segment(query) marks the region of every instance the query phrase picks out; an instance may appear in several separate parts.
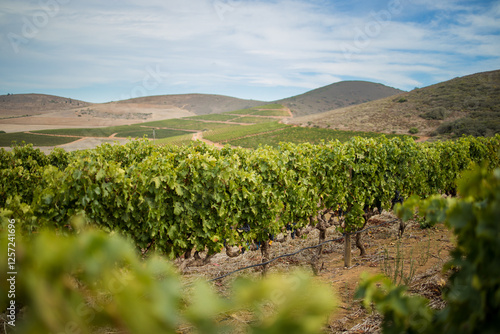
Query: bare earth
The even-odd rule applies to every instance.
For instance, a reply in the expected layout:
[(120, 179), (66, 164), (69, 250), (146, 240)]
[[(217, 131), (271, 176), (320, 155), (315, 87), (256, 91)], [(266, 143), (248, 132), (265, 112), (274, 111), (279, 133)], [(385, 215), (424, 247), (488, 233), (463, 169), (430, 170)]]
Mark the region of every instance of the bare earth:
[[(134, 124), (167, 119), (195, 116), (195, 113), (173, 106), (163, 105), (139, 104), (129, 103), (125, 104), (121, 103), (112, 102), (104, 104), (96, 104), (83, 107), (52, 111), (46, 111), (37, 115), (22, 117), (4, 118), (0, 120), (0, 129), (8, 133), (32, 131), (51, 129), (82, 128), (93, 128)], [(70, 151), (93, 148), (107, 142), (111, 143), (116, 142), (123, 144), (128, 140), (121, 138), (122, 139), (112, 137), (106, 138), (86, 137), (74, 142), (58, 146), (68, 151)], [(42, 151), (47, 153), (51, 151), (54, 147), (39, 147)], [(6, 115), (4, 112), (2, 116)], [(8, 150), (11, 148), (4, 148)]]
[[(363, 309), (359, 301), (354, 299), (354, 294), (362, 273), (376, 274), (381, 273), (388, 274), (387, 268), (395, 269), (395, 259), (399, 256), (404, 259), (404, 269), (405, 277), (410, 278), (409, 291), (413, 294), (419, 294), (429, 299), (431, 308), (439, 309), (445, 306), (441, 296), (447, 274), (442, 271), (443, 264), (449, 259), (449, 252), (454, 247), (454, 238), (451, 232), (441, 224), (433, 228), (422, 230), (416, 221), (409, 221), (402, 238), (398, 239), (398, 222), (370, 230), (364, 234), (362, 239), (367, 252), (367, 256), (361, 257), (352, 238), (352, 266), (345, 269), (343, 258), (344, 246), (343, 240), (325, 245), (320, 259), (321, 270), (316, 279), (329, 285), (337, 296), (338, 307), (331, 316), (323, 333), (380, 333), (381, 317), (377, 314)], [(243, 267), (259, 263), (262, 259), (260, 251), (248, 251), (235, 258), (230, 258), (223, 251), (215, 256), (208, 265), (188, 267), (183, 270), (183, 279), (186, 284), (202, 279), (209, 280)], [(315, 250), (307, 250), (292, 256), (281, 258), (270, 265), (269, 272), (287, 275), (298, 269), (311, 273), (309, 262)], [(305, 247), (316, 245), (318, 241), (318, 231), (314, 230), (305, 238), (288, 238), (283, 242), (273, 242), (270, 249), (270, 258), (295, 252)], [(216, 289), (223, 295), (228, 294), (231, 283), (239, 276), (257, 278), (261, 277), (261, 268), (257, 267), (239, 272), (214, 282)], [(326, 239), (335, 239), (342, 236), (332, 227), (327, 232)], [(238, 314), (237, 318), (228, 320), (235, 325), (241, 323), (239, 319), (245, 319), (245, 314)], [(385, 212), (380, 217), (381, 221), (395, 218), (391, 213)], [(395, 250), (400, 242), (400, 254)], [(369, 226), (379, 224), (374, 221)], [(412, 267), (415, 272), (409, 272)], [(190, 333), (188, 330), (181, 333)]]
[(84, 108), (75, 108), (61, 111), (47, 112), (39, 115), (23, 117), (0, 119), (0, 129), (8, 133), (12, 132), (31, 131), (48, 129), (71, 128), (82, 128), (103, 127), (133, 124), (181, 117), (194, 116), (195, 114), (189, 111), (172, 106), (163, 106), (143, 104), (123, 104), (113, 102), (109, 103), (92, 105)]

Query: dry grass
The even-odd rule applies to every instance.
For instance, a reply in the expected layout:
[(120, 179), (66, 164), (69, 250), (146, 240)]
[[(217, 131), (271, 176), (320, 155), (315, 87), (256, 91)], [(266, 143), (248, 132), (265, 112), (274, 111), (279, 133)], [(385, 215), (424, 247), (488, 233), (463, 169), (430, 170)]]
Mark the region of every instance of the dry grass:
[[(499, 116), (500, 78), (500, 70), (480, 73), (447, 81), (434, 85), (393, 96), (362, 104), (333, 110), (319, 114), (301, 117), (290, 120), (291, 124), (305, 125), (310, 124), (342, 130), (371, 131), (385, 133), (408, 134), (409, 129), (415, 126), (419, 131), (419, 135), (429, 135), (438, 128), (441, 124), (461, 119), (474, 112), (496, 112)], [(438, 108), (446, 111), (444, 119), (437, 120), (425, 119), (420, 116)]]
[[(353, 244), (352, 252), (353, 256), (351, 268), (344, 268), (343, 257), (343, 242), (333, 242), (324, 246), (320, 261), (322, 269), (316, 279), (328, 284), (336, 291), (340, 301), (338, 309), (330, 318), (324, 333), (358, 333), (363, 332), (376, 333), (380, 331), (381, 317), (363, 309), (360, 303), (353, 297), (362, 272), (368, 272), (374, 274), (383, 272), (384, 255), (387, 251), (391, 257), (395, 257), (395, 246), (398, 241), (399, 222), (391, 225), (374, 229), (367, 232), (363, 239), (368, 255), (364, 257), (358, 256), (359, 252)], [(422, 230), (416, 221), (410, 221), (403, 236), (400, 240), (405, 263), (415, 262), (416, 269), (412, 282), (409, 287), (409, 293), (416, 293), (429, 299), (431, 307), (438, 309), (444, 308), (441, 292), (446, 279), (441, 270), (444, 263), (449, 259), (448, 254), (453, 247), (453, 236), (442, 224), (432, 229)], [(248, 251), (238, 257), (230, 258), (224, 253), (217, 254), (208, 265), (201, 267), (188, 267), (183, 274), (184, 283), (189, 284), (199, 279), (210, 280), (234, 270), (261, 262), (261, 251)], [(277, 260), (270, 265), (269, 272), (288, 273), (297, 268), (312, 272), (309, 263), (314, 250), (306, 250), (296, 255)], [(318, 230), (313, 230), (305, 239), (299, 238), (294, 239), (288, 238), (284, 243), (274, 242), (271, 247), (271, 258), (296, 251), (302, 248), (318, 244)], [(262, 276), (260, 268), (252, 268), (234, 274), (213, 283), (220, 294), (226, 295), (232, 282), (239, 276), (251, 277), (257, 279)], [(342, 236), (331, 227), (327, 233), (327, 239), (333, 239)], [(386, 220), (393, 218), (392, 214), (386, 213)], [(409, 266), (406, 266), (405, 273), (409, 276)]]

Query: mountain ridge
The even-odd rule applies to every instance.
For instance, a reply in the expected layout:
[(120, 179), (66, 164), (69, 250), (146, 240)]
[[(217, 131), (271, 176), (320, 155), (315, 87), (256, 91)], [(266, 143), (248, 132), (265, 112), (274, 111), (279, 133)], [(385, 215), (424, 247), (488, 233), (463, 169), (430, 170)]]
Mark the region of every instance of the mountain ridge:
[[(100, 103), (92, 103), (53, 95), (33, 93), (27, 94), (12, 94), (0, 96), (0, 110), (4, 113), (14, 109), (18, 111), (19, 116), (33, 115), (67, 109), (83, 107), (104, 105), (112, 103), (122, 105), (139, 105), (143, 104), (184, 109), (198, 115), (218, 113), (254, 107), (265, 104), (272, 103), (282, 104), (290, 108), (295, 116), (318, 113), (327, 110), (369, 101), (396, 94), (403, 91), (381, 84), (365, 81), (343, 81), (320, 87), (292, 97), (273, 101), (264, 101), (238, 98), (224, 95), (195, 93), (183, 94), (168, 94), (140, 97), (123, 100)], [(7, 104), (9, 100), (18, 100), (18, 105), (13, 107)], [(67, 104), (67, 101), (74, 101), (74, 103)], [(49, 101), (57, 101), (50, 105)], [(66, 103), (66, 108), (60, 107)], [(16, 115), (6, 115), (11, 117)]]
[(299, 95), (275, 101), (273, 102), (282, 104), (291, 109), (294, 116), (301, 116), (323, 112), (348, 106), (367, 102), (394, 95), (404, 92), (404, 91), (378, 83), (356, 80), (351, 80), (347, 81), (342, 81), (317, 88)]

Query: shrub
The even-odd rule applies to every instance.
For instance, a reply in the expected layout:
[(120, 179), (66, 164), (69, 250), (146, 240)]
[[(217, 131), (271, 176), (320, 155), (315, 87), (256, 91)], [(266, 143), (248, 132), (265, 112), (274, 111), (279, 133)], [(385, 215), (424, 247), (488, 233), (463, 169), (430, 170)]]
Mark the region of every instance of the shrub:
[(483, 136), (492, 136), (500, 132), (500, 112), (474, 112), (467, 116), (454, 121), (441, 124), (435, 131), (439, 134), (452, 134), (458, 137), (465, 135), (471, 135), (476, 137)]
[(409, 133), (412, 134), (417, 134), (419, 132), (418, 128), (414, 127), (412, 127), (411, 129), (410, 127)]
[(427, 120), (443, 120), (446, 118), (447, 114), (447, 110), (443, 107), (436, 107), (438, 108), (434, 108), (425, 113), (424, 113), (419, 116)]

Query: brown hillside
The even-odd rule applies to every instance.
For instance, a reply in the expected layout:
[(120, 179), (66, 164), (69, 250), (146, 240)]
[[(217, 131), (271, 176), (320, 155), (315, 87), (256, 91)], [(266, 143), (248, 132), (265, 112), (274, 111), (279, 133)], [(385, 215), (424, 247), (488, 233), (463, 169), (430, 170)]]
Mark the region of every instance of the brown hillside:
[(277, 101), (276, 102), (284, 105), (291, 109), (294, 116), (301, 116), (320, 113), (335, 109), (363, 103), (398, 94), (404, 91), (376, 83), (361, 81), (342, 81), (307, 92), (303, 94)]
[(86, 102), (73, 99), (50, 95), (38, 94), (14, 94), (12, 95), (4, 95), (0, 96), (0, 119), (3, 118), (15, 117), (48, 113), (56, 111), (68, 110), (76, 108), (83, 108), (91, 105), (91, 103)]
[[(385, 133), (392, 133), (407, 134), (410, 128), (417, 128), (419, 134), (424, 135), (436, 134), (437, 129), (448, 124), (458, 124), (462, 127), (474, 129), (478, 126), (478, 122), (488, 122), (484, 126), (494, 126), (498, 123), (500, 115), (500, 70), (479, 73), (454, 79), (412, 91), (358, 105), (333, 110), (319, 114), (311, 115), (292, 119), (288, 122), (294, 124), (335, 128), (346, 130), (354, 130), (373, 131)], [(482, 135), (487, 135), (495, 133), (495, 129), (486, 129)], [(476, 135), (467, 131), (463, 133)]]
[(183, 94), (179, 95), (166, 95), (141, 97), (117, 102), (120, 103), (149, 104), (155, 105), (169, 106), (183, 109), (196, 114), (201, 115), (226, 112), (241, 109), (245, 109), (265, 104), (268, 102), (253, 100), (245, 100), (227, 96), (203, 94)]

